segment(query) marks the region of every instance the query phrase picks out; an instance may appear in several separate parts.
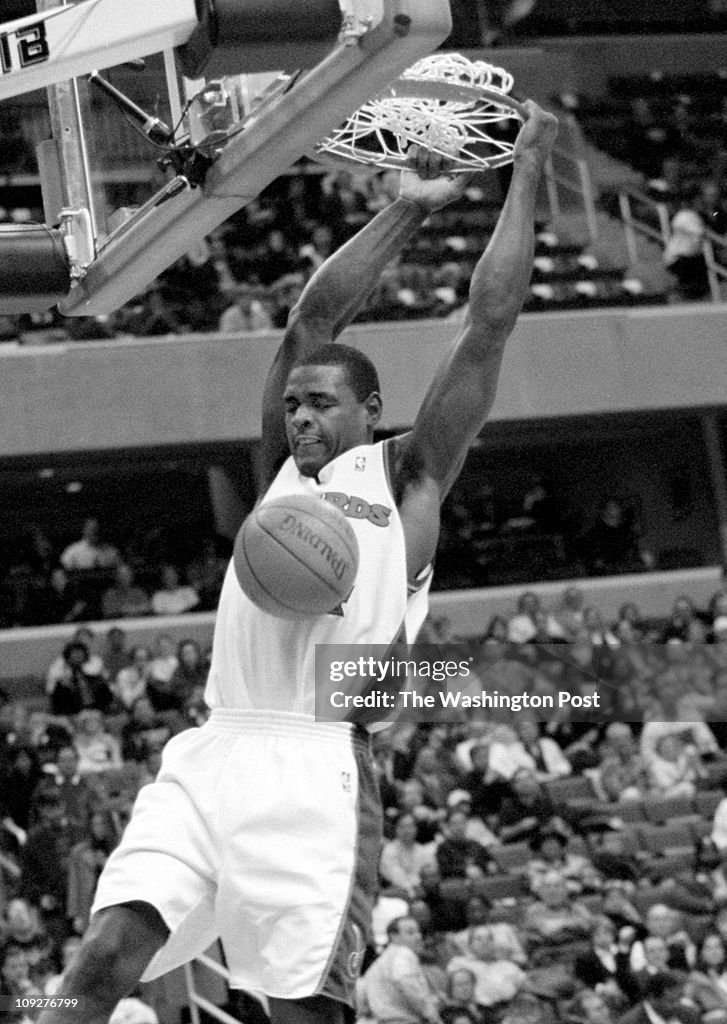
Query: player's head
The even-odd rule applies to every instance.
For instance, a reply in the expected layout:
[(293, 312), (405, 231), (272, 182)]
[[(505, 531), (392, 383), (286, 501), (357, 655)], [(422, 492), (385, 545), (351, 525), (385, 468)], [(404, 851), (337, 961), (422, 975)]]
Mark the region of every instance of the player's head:
[(332, 459), (355, 446), (372, 442), (374, 429), (382, 414), (378, 375), (371, 361), (359, 351), (344, 345), (331, 344), (322, 346), (294, 366), (290, 373), (284, 393), (286, 434), (292, 455), (300, 472), (307, 476), (314, 476)]

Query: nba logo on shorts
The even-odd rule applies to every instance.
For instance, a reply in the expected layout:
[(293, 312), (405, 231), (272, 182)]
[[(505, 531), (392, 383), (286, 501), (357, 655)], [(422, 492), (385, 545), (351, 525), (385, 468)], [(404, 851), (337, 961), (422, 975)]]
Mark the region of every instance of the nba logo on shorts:
[(342, 787), (344, 791), (350, 793), (351, 791), (351, 773), (348, 771), (341, 771), (341, 777)]
[(360, 455), (355, 457), (354, 468), (357, 471), (364, 471), (366, 466), (366, 457)]

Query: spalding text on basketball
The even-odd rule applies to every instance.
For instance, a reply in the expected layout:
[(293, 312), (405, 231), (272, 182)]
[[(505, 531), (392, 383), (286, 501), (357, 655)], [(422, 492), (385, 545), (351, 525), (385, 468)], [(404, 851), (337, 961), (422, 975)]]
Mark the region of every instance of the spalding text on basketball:
[(355, 495), (349, 496), (342, 492), (325, 492), (323, 496), (325, 500), (337, 507), (349, 518), (366, 520), (379, 527), (386, 527), (390, 525), (391, 508), (378, 503), (371, 504), (364, 499)]
[(350, 564), (347, 560), (339, 555), (331, 548), (330, 544), (308, 526), (300, 521), (293, 513), (288, 513), (282, 521), (280, 528), (282, 532), (291, 533), (322, 555), (331, 568), (336, 578), (340, 580)]

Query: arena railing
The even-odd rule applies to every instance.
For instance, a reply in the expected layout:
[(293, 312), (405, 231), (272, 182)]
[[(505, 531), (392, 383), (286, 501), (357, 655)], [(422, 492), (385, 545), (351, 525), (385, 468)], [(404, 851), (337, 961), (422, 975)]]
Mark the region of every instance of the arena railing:
[[(669, 207), (666, 202), (654, 199), (642, 191), (631, 186), (624, 186), (619, 190), (618, 197), (620, 218), (624, 228), (627, 251), (632, 264), (639, 261), (639, 239), (647, 239), (658, 246), (663, 252), (671, 236), (671, 221)], [(706, 228), (701, 246), (707, 270), (711, 300), (718, 303), (723, 300), (723, 285), (727, 284), (727, 240)], [(637, 213), (638, 207), (645, 213)]]

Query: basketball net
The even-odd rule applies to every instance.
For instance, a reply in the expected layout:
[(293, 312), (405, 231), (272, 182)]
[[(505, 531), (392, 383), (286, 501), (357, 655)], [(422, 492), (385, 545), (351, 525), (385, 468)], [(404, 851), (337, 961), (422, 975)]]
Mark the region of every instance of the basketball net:
[(524, 120), (523, 106), (509, 95), (514, 78), (505, 70), (483, 61), (471, 61), (460, 54), (436, 54), (419, 60), (381, 94), (365, 104), (315, 149), (316, 158), (337, 163), (370, 165), (380, 169), (397, 169), (407, 166), (407, 149), (414, 144), (450, 158), (452, 172), (468, 172), (496, 168), (512, 161), (514, 139), (508, 122)]

